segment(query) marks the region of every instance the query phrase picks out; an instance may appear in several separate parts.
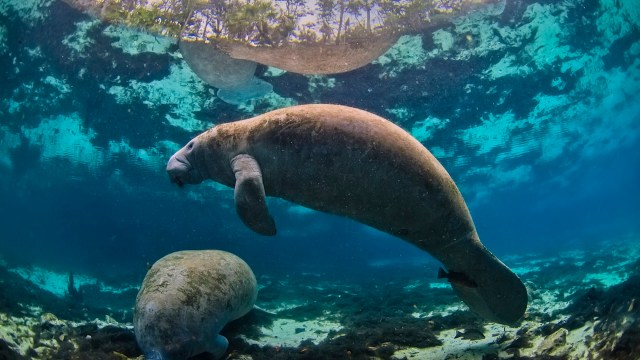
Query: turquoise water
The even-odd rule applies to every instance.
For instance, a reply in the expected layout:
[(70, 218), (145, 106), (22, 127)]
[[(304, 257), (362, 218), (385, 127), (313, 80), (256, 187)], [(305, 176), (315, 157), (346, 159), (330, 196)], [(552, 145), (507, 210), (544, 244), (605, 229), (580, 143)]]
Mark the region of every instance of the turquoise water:
[[(363, 67), (336, 75), (301, 75), (258, 64), (255, 75), (274, 87), (268, 95), (236, 104), (226, 103), (186, 65), (174, 40), (99, 21), (61, 1), (31, 0), (0, 0), (0, 249), (5, 285), (0, 291), (0, 313), (38, 320), (43, 310), (65, 320), (88, 321), (108, 315), (125, 331), (130, 323), (135, 293), (149, 266), (167, 253), (187, 249), (221, 249), (237, 254), (252, 267), (261, 289), (257, 305), (274, 311), (305, 304), (297, 313), (282, 313), (270, 320), (254, 314), (232, 330), (230, 354), (285, 358), (335, 358), (336, 354), (316, 348), (334, 328), (356, 338), (344, 328), (374, 328), (382, 311), (367, 301), (378, 298), (392, 314), (416, 315), (420, 323), (406, 333), (416, 334), (429, 320), (441, 343), (450, 344), (447, 331), (466, 321), (480, 327), (444, 281), (435, 281), (439, 265), (430, 255), (401, 240), (345, 218), (319, 213), (273, 197), (266, 200), (279, 229), (277, 237), (263, 237), (247, 229), (235, 213), (232, 189), (212, 183), (179, 188), (171, 184), (164, 168), (170, 156), (197, 134), (215, 125), (247, 118), (287, 106), (314, 103), (340, 104), (367, 110), (399, 125), (428, 148), (447, 170), (462, 192), (483, 243), (526, 281), (531, 296), (530, 330), (550, 323), (568, 329), (567, 344), (576, 330), (561, 321), (559, 313), (545, 315), (544, 304), (569, 310), (593, 286), (599, 292), (633, 279), (640, 226), (640, 98), (640, 4), (636, 1), (507, 1), (485, 6), (423, 32), (404, 35), (383, 56)], [(371, 316), (350, 323), (340, 316), (325, 319), (329, 325), (296, 325), (291, 340), (257, 342), (260, 352), (237, 339), (244, 333), (249, 338), (261, 327), (275, 329), (282, 319), (309, 321), (343, 310), (350, 315), (361, 301)], [(396, 347), (379, 351), (385, 341), (366, 342), (358, 356), (426, 358), (404, 352), (408, 347), (427, 348), (435, 343), (382, 329), (380, 337)], [(629, 317), (627, 325), (611, 321), (621, 331), (638, 328), (636, 296), (632, 290), (624, 307)], [(48, 358), (20, 349), (5, 318), (0, 338), (23, 357)], [(79, 306), (68, 308), (70, 272), (76, 287), (87, 286)], [(637, 358), (638, 340), (632, 337), (626, 346), (628, 359)], [(521, 356), (535, 356), (532, 347), (516, 344)], [(464, 346), (455, 350), (472, 358), (481, 353)], [(506, 346), (483, 353), (504, 356)], [(452, 311), (465, 320), (443, 321)], [(583, 323), (604, 315), (581, 314)], [(441, 314), (432, 312), (450, 304), (457, 305)], [(550, 335), (540, 329), (530, 341)], [(385, 315), (393, 321), (403, 322), (403, 316)], [(136, 352), (112, 349), (133, 358)], [(300, 343), (313, 337), (315, 345)], [(310, 298), (320, 302), (309, 308)], [(567, 358), (581, 358), (570, 351)]]

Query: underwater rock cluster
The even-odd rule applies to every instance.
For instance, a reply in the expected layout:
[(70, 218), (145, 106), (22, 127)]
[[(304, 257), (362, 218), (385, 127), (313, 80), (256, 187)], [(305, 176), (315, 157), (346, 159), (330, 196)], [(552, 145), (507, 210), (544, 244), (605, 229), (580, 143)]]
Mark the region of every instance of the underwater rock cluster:
[[(370, 281), (356, 283), (309, 274), (285, 278), (261, 277), (257, 280), (262, 286), (257, 303), (260, 307), (239, 320), (229, 323), (220, 333), (229, 339), (228, 359), (328, 359), (333, 358), (374, 359), (548, 359), (561, 360), (596, 359), (635, 360), (640, 349), (639, 312), (640, 264), (636, 259), (640, 251), (634, 237), (634, 243), (611, 243), (618, 251), (595, 250), (561, 253), (554, 256), (530, 255), (511, 260), (531, 289), (533, 303), (524, 319), (512, 328), (486, 322), (466, 309), (440, 281), (389, 273), (388, 269), (370, 269)], [(28, 280), (2, 269), (0, 281), (13, 289), (24, 288), (40, 295), (36, 298), (24, 292), (5, 293), (0, 312), (0, 354), (7, 359), (139, 359), (142, 353), (136, 344), (130, 320), (117, 321), (108, 315), (119, 309), (95, 309), (78, 319), (71, 310), (54, 305), (68, 300), (46, 295)], [(202, 354), (192, 359), (213, 359), (210, 355)], [(133, 305), (135, 294), (129, 293), (129, 299)], [(93, 316), (104, 320), (90, 320)]]

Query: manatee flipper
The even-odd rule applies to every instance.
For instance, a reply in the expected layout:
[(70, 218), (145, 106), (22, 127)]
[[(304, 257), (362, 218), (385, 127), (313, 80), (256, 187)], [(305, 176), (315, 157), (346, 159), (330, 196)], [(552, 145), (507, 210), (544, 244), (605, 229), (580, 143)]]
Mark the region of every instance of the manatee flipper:
[(214, 358), (219, 359), (224, 355), (227, 350), (229, 343), (227, 339), (223, 336), (218, 334), (212, 341), (206, 351), (213, 355)]
[(235, 105), (241, 105), (253, 99), (260, 98), (271, 92), (273, 88), (271, 84), (265, 81), (255, 77), (254, 77), (247, 82), (234, 87), (224, 88), (218, 88), (217, 95), (219, 98), (227, 103)]
[(236, 180), (234, 194), (236, 209), (238, 214), (247, 227), (260, 234), (272, 236), (276, 234), (275, 222), (269, 213), (266, 202), (265, 193), (261, 170), (258, 163), (252, 156), (245, 154), (241, 154), (234, 157), (231, 161), (231, 166), (235, 175)]

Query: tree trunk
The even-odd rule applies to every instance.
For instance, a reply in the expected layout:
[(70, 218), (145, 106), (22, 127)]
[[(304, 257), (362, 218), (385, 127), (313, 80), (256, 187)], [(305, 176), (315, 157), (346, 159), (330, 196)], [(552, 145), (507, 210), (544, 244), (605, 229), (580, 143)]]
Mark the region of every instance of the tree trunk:
[(344, 0), (339, 0), (340, 2), (340, 7), (339, 24), (336, 37), (336, 44), (339, 44), (340, 42), (341, 33), (342, 29), (343, 21), (343, 17), (345, 9)]

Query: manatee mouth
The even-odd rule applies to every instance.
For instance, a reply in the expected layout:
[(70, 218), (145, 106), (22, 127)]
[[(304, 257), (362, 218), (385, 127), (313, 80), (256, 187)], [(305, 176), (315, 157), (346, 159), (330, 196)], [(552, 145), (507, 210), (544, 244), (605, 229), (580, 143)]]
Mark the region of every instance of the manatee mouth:
[(174, 176), (172, 177), (171, 178), (171, 182), (176, 184), (180, 187), (181, 187), (185, 184), (184, 183), (178, 176)]

